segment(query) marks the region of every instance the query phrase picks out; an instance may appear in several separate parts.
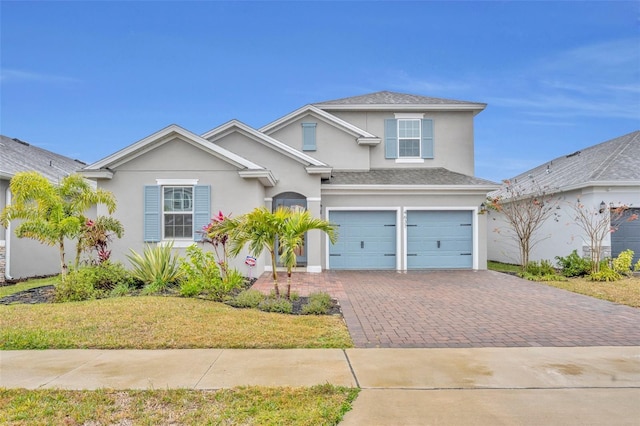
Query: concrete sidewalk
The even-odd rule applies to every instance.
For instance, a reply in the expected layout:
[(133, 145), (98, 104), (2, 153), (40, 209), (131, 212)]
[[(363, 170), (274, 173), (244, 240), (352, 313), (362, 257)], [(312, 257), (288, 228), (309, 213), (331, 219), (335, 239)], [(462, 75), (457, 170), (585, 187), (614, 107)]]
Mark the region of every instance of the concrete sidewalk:
[(640, 418), (640, 346), (620, 347), (413, 349), (346, 349), (243, 350), (231, 349), (156, 350), (86, 350), (0, 351), (0, 387), (83, 389), (111, 388), (118, 389), (176, 388), (213, 389), (250, 385), (275, 386), (307, 386), (326, 383), (362, 388), (360, 395), (343, 421), (344, 425), (483, 424), (564, 424), (637, 425)]

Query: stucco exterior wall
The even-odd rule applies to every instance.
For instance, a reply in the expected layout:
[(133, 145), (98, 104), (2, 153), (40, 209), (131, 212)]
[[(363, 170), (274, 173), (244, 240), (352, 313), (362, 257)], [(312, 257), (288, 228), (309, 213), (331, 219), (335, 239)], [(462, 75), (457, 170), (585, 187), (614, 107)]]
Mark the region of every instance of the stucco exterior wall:
[(353, 135), (337, 128), (333, 125), (329, 124), (312, 114), (309, 114), (291, 123), (285, 127), (274, 132), (270, 136), (298, 150), (303, 151), (302, 123), (317, 123), (316, 132), (316, 140), (317, 150), (304, 152), (323, 162), (330, 165), (336, 170), (369, 170), (369, 147), (358, 145), (357, 138)]
[[(547, 260), (556, 263), (555, 256), (567, 257), (574, 249), (581, 257), (588, 254), (584, 251), (590, 244), (589, 238), (586, 234), (575, 222), (575, 214), (571, 208), (579, 198), (582, 204), (593, 211), (597, 210), (603, 200), (608, 209), (610, 203), (616, 205), (640, 205), (640, 196), (637, 188), (627, 187), (589, 187), (582, 189), (561, 193), (556, 198), (559, 209), (554, 212), (557, 214), (548, 219), (538, 231), (535, 238), (538, 241), (531, 251), (530, 256), (531, 261)], [(512, 236), (509, 226), (501, 213), (490, 211), (487, 216), (489, 220), (488, 249), (488, 259), (505, 263), (520, 264), (518, 245)], [(611, 243), (611, 237), (609, 233), (602, 242), (604, 255), (610, 255)]]
[(395, 118), (394, 111), (365, 111), (361, 112), (343, 111), (328, 111), (338, 117), (382, 138), (383, 142), (376, 146), (370, 148), (370, 165), (372, 169), (381, 168), (396, 168), (441, 167), (456, 172), (474, 176), (474, 139), (473, 112), (442, 112), (424, 111), (424, 119), (433, 119), (434, 129), (434, 159), (424, 159), (424, 163), (396, 163), (395, 159), (385, 159), (384, 143), (384, 120)]
[[(422, 193), (424, 194), (380, 193), (361, 191), (365, 193), (325, 194), (322, 199), (323, 215), (324, 220), (328, 218), (327, 211), (336, 208), (355, 210), (361, 208), (373, 210), (377, 208), (395, 208), (403, 215), (408, 210), (463, 210), (472, 211), (474, 231), (474, 262), (479, 270), (487, 269), (487, 220), (486, 215), (478, 214), (479, 207), (486, 197), (485, 194), (464, 193), (452, 194)], [(323, 238), (323, 266), (328, 263), (326, 256), (327, 240)], [(406, 227), (402, 225), (400, 235), (401, 242), (406, 236)], [(400, 257), (405, 258), (404, 244), (400, 244)]]
[[(114, 240), (112, 247), (112, 258), (129, 266), (126, 256), (131, 248), (138, 252), (144, 251), (143, 232), (143, 189), (145, 185), (156, 185), (156, 179), (197, 179), (199, 185), (211, 185), (211, 216), (216, 215), (220, 209), (226, 215), (238, 216), (264, 204), (264, 188), (257, 179), (245, 179), (239, 176), (237, 167), (217, 158), (188, 143), (176, 139), (169, 143), (161, 146), (114, 169), (113, 179), (100, 179), (97, 186), (114, 193), (117, 199), (118, 208), (114, 215), (124, 225), (125, 235), (121, 240)], [(247, 267), (243, 264), (246, 253), (231, 261), (231, 265), (246, 273)], [(254, 271), (262, 272), (264, 268), (264, 261), (260, 258)], [(183, 255), (184, 247), (176, 251)]]

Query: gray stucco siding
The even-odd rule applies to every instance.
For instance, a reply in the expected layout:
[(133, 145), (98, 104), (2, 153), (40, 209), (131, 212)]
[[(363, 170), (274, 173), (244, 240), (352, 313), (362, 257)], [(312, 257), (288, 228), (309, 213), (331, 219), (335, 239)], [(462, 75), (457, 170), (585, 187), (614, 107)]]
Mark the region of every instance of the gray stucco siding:
[[(474, 175), (474, 141), (473, 112), (455, 112), (415, 111), (415, 113), (424, 113), (424, 118), (433, 120), (434, 132), (434, 159), (427, 159), (422, 163), (399, 163), (392, 159), (385, 158), (384, 142), (370, 149), (370, 165), (372, 169), (379, 168), (405, 168), (428, 167), (441, 167), (456, 172), (468, 175)], [(395, 111), (372, 111), (364, 112), (342, 111), (328, 111), (338, 117), (380, 137), (384, 138), (384, 119), (395, 119)]]
[(276, 139), (298, 150), (302, 150), (302, 123), (317, 123), (316, 132), (316, 150), (307, 152), (308, 154), (329, 165), (336, 169), (349, 170), (369, 170), (369, 147), (358, 145), (356, 136), (323, 121), (312, 114), (308, 114), (282, 128), (270, 135)]

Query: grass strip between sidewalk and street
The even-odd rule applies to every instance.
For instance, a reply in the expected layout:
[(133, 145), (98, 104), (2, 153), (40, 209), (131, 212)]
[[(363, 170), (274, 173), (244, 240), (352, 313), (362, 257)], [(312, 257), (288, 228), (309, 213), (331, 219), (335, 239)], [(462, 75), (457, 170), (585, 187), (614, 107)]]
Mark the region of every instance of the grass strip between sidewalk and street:
[(93, 348), (98, 349), (157, 349), (180, 348), (348, 348), (353, 346), (347, 327), (340, 316), (291, 315), (261, 312), (253, 309), (235, 309), (224, 304), (200, 299), (154, 296), (137, 296), (64, 303), (27, 305), (21, 304), (1, 306), (0, 350)]
[(228, 389), (202, 391), (183, 389), (153, 390), (115, 390), (103, 389), (92, 391), (79, 391), (52, 389), (29, 390), (23, 389), (0, 389), (0, 424), (25, 425), (113, 425), (117, 424), (160, 425), (240, 424), (245, 425), (337, 425), (358, 395), (358, 389), (341, 387), (326, 384), (303, 388), (291, 388), (243, 387)]

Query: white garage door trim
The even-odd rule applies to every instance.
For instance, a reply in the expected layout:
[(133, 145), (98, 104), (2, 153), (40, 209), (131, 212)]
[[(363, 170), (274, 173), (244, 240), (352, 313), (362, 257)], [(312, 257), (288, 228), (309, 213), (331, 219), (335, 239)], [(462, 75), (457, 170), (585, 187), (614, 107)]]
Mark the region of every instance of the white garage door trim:
[[(325, 207), (325, 219), (329, 220), (330, 216), (330, 212), (335, 211), (394, 211), (396, 215), (396, 270), (401, 270), (401, 266), (403, 261), (401, 254), (402, 228), (405, 226), (397, 226), (402, 223), (406, 223), (406, 221), (402, 221), (402, 216), (403, 212), (401, 207), (355, 207), (351, 206), (349, 207)], [(331, 244), (327, 236), (325, 236), (325, 269), (329, 271), (330, 267), (329, 263), (330, 257), (329, 253)]]
[(472, 238), (473, 250), (472, 269), (477, 270), (479, 266), (479, 249), (478, 226), (478, 207), (436, 207), (432, 208), (418, 207), (405, 207), (402, 212), (402, 236), (403, 256), (400, 256), (402, 262), (401, 269), (405, 271), (408, 269), (407, 253), (408, 247), (407, 238), (408, 234), (407, 229), (407, 211), (472, 211)]

